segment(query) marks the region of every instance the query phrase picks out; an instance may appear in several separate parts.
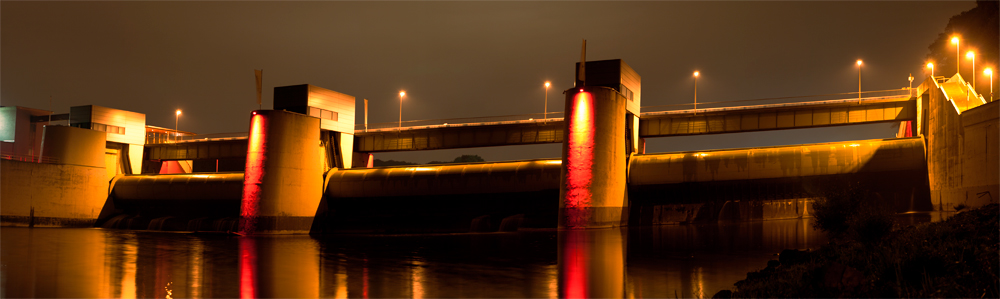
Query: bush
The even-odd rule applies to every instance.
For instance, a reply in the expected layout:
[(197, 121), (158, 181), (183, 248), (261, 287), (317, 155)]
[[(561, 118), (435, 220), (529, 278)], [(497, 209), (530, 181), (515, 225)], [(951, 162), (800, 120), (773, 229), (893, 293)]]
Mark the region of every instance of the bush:
[(826, 232), (833, 238), (839, 238), (846, 237), (864, 243), (875, 243), (890, 234), (895, 224), (892, 204), (877, 194), (859, 184), (850, 184), (845, 188), (827, 194), (814, 202), (814, 209), (815, 227)]

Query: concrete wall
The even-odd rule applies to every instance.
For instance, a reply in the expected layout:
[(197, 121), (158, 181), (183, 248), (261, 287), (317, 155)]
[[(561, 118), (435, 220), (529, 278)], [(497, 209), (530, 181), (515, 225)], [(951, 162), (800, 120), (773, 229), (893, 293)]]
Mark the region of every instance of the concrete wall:
[[(355, 125), (355, 97), (323, 88), (307, 84), (299, 85), (278, 87), (274, 88), (274, 109), (290, 111), (304, 114), (321, 119), (321, 129), (353, 134)], [(334, 120), (323, 115), (323, 111), (309, 109), (309, 107), (332, 111), (337, 114)]]
[(97, 167), (103, 169), (106, 167), (105, 157), (106, 141), (106, 133), (92, 130), (72, 127), (60, 126), (46, 126), (42, 146), (42, 157), (46, 159), (55, 159), (56, 163), (63, 164)]
[(137, 145), (144, 145), (146, 136), (145, 126), (145, 114), (117, 109), (93, 105), (88, 105), (84, 106), (76, 106), (70, 108), (70, 125), (89, 123), (95, 123), (116, 126), (124, 128), (124, 134), (107, 132), (107, 141)]
[[(993, 102), (964, 110), (961, 105), (957, 106), (951, 101), (940, 86), (928, 79), (924, 84), (930, 86), (922, 96), (928, 98), (928, 123), (925, 137), (927, 141), (927, 159), (932, 202), (938, 210), (952, 211), (963, 206), (971, 208), (997, 202), (1000, 197), (1000, 152), (998, 125), (1000, 121), (999, 104)], [(964, 101), (963, 95), (956, 96)]]
[(105, 177), (105, 168), (74, 165), (62, 165), (0, 160), (2, 178), (0, 182), (0, 211), (4, 224), (54, 226), (92, 226), (97, 218), (107, 198), (109, 185)]

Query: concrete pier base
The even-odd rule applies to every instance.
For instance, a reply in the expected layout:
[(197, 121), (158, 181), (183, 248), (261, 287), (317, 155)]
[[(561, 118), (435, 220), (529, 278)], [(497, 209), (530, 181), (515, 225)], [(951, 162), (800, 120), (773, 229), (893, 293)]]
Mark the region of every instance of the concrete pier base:
[(324, 150), (319, 142), (320, 132), (320, 119), (286, 111), (262, 110), (252, 114), (243, 192), (241, 202), (240, 233), (247, 234), (293, 233), (308, 233), (322, 196), (323, 174), (322, 154)]

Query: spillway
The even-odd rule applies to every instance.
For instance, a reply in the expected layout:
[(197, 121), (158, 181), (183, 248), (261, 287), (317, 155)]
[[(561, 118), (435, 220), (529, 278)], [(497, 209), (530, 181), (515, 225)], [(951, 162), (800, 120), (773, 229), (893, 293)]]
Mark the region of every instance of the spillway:
[(523, 227), (554, 227), (556, 218), (561, 160), (531, 160), (521, 161), (442, 165), (424, 165), (416, 166), (337, 170), (328, 175), (325, 195), (313, 228), (313, 233), (366, 231), (387, 232), (436, 231), (481, 231), (514, 230)]
[(208, 231), (233, 231), (238, 220), (244, 177), (243, 172), (223, 173), (174, 174), (166, 175), (130, 175), (117, 178), (112, 185), (112, 191), (98, 224), (109, 228)]

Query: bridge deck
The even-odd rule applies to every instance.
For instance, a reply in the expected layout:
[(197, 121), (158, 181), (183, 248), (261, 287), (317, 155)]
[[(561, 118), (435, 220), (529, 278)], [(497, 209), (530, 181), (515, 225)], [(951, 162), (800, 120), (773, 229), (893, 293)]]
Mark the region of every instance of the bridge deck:
[[(872, 92), (885, 96), (773, 104), (651, 112), (641, 113), (639, 124), (639, 137), (644, 138), (789, 129), (912, 120), (916, 117), (916, 101), (906, 90)], [(561, 112), (546, 114), (414, 121), (404, 122), (402, 127), (395, 123), (369, 125), (368, 130), (361, 124), (355, 131), (354, 152), (381, 152), (427, 150), (533, 144), (558, 143), (563, 142), (564, 126)], [(194, 136), (177, 143), (149, 145), (147, 160), (176, 160), (228, 158), (246, 154), (246, 134), (231, 134)]]
[(640, 118), (639, 136), (644, 138), (689, 135), (726, 133), (805, 128), (909, 120), (916, 119), (916, 101), (908, 95), (858, 99), (847, 99), (802, 103), (793, 103), (687, 110), (643, 113)]

